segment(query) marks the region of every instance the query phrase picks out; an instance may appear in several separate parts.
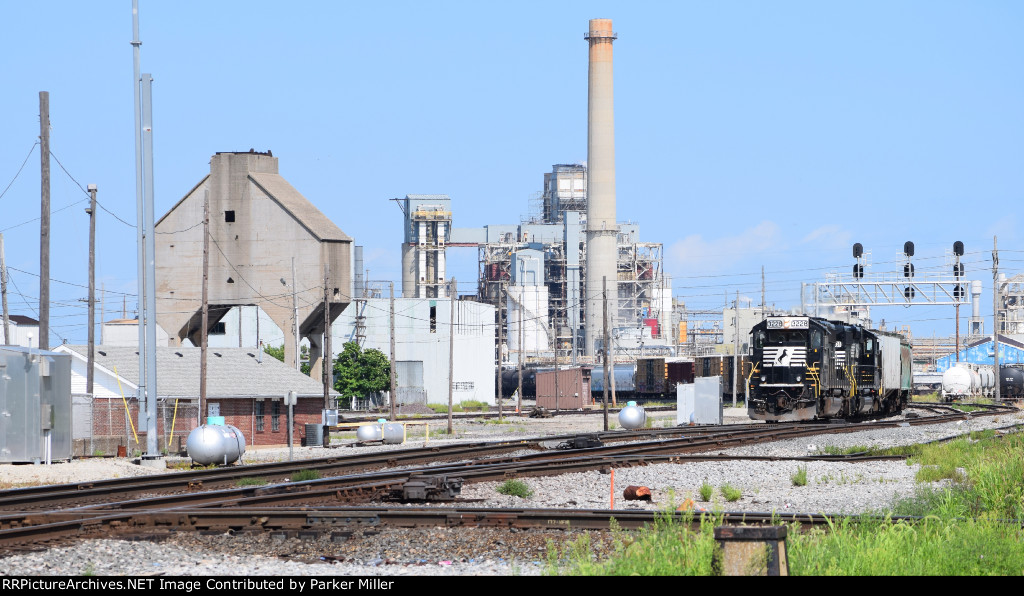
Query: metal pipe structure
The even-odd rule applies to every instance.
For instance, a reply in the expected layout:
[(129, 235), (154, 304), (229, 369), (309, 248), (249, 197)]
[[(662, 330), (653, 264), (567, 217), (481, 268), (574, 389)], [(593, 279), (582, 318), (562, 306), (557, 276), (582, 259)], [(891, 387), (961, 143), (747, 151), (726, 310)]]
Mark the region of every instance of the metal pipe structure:
[[(155, 458), (160, 456), (158, 445), (157, 410), (156, 332), (155, 269), (154, 205), (152, 97), (152, 74), (144, 73), (141, 80), (142, 110), (143, 170), (145, 202), (144, 224), (145, 256), (145, 303), (144, 312), (146, 342), (144, 349), (146, 356), (147, 420), (147, 458)], [(140, 317), (140, 326), (144, 318)]]
[(589, 30), (585, 37), (589, 44), (588, 111), (588, 183), (587, 187), (585, 340), (584, 353), (588, 356), (596, 355), (596, 343), (601, 334), (602, 278), (613, 280), (613, 287), (608, 297), (608, 308), (613, 317), (618, 311), (616, 197), (615, 190), (614, 118), (613, 99), (613, 61), (612, 42), (617, 38), (610, 19), (591, 19), (589, 23)]

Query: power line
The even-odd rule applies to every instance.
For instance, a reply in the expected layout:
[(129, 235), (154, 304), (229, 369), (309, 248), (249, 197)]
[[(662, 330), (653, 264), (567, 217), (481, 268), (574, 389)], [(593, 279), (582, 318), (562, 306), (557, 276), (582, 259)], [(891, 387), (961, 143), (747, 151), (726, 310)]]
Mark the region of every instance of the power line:
[(5, 188), (3, 192), (0, 192), (0, 199), (4, 198), (3, 197), (13, 184), (19, 176), (22, 171), (28, 160), (31, 156), (34, 151), (35, 146), (39, 145), (38, 141), (34, 142), (24, 160), (11, 182)]

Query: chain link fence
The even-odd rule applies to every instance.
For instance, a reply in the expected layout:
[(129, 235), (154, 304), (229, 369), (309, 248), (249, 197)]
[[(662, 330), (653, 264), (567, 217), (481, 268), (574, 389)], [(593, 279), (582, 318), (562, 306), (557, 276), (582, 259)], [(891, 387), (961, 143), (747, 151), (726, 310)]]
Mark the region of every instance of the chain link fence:
[[(119, 447), (123, 447), (126, 455), (146, 452), (146, 434), (138, 428), (139, 404), (137, 398), (119, 399), (95, 398), (81, 394), (73, 396), (72, 412), (74, 455), (79, 456), (117, 455)], [(183, 449), (188, 435), (198, 424), (198, 400), (180, 399), (160, 399), (157, 404), (158, 449), (175, 454)]]

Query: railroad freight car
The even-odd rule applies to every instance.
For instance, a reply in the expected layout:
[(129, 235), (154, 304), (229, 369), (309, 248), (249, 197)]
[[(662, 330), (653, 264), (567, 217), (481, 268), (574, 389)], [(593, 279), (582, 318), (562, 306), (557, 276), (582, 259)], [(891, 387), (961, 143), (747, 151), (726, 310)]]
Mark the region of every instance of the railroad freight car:
[(694, 361), (684, 358), (672, 358), (652, 357), (650, 358), (639, 358), (636, 363), (636, 370), (633, 383), (637, 399), (676, 399), (676, 385), (680, 383), (694, 383)]
[(782, 421), (865, 417), (871, 415), (888, 415), (901, 412), (908, 401), (912, 385), (912, 354), (910, 344), (901, 336), (846, 323), (813, 317), (769, 317), (753, 327), (753, 368), (749, 384), (748, 416), (755, 420)]
[[(707, 377), (718, 376), (722, 377), (723, 399), (733, 400), (733, 369), (736, 358), (730, 355), (697, 356), (694, 361), (694, 377)], [(745, 398), (745, 382), (750, 373), (752, 363), (750, 357), (746, 355), (740, 355), (739, 360), (740, 367), (737, 377), (738, 392), (736, 392), (735, 399), (740, 400)]]
[(1024, 372), (1019, 368), (1011, 366), (1000, 366), (1000, 398), (1017, 400), (1024, 399)]

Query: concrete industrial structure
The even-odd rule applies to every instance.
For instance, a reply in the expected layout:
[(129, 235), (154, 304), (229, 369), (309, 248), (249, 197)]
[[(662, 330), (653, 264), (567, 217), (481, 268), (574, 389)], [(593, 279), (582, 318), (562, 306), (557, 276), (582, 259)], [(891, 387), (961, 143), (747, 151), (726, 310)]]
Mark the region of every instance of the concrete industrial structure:
[[(610, 283), (617, 278), (617, 241), (614, 133), (613, 78), (613, 58), (612, 43), (618, 37), (612, 30), (611, 19), (592, 19), (585, 38), (589, 43), (588, 114), (588, 157), (589, 179), (587, 202), (586, 238), (587, 244), (585, 291), (585, 331), (584, 354), (593, 357), (597, 352), (597, 343), (603, 328), (603, 304), (601, 298), (604, 280)], [(608, 312), (617, 313), (617, 293), (608, 291)]]
[(450, 198), (446, 195), (408, 195), (403, 199), (397, 199), (404, 216), (404, 237), (402, 247), (402, 296), (408, 298), (434, 298), (447, 296), (447, 287), (445, 279), (445, 268), (446, 262), (445, 245), (450, 239), (452, 215)]
[(352, 239), (278, 174), (278, 160), (269, 153), (250, 152), (246, 153), (218, 153), (210, 159), (210, 172), (156, 223), (157, 322), (167, 331), (175, 345), (188, 338), (194, 346), (200, 343), (203, 265), (203, 224), (204, 197), (208, 192), (210, 225), (209, 274), (209, 326), (213, 328), (232, 307), (255, 305), (268, 314), (279, 329), (291, 331), (284, 334), (285, 362), (296, 362), (296, 336), (309, 340), (313, 378), (320, 377), (325, 307), (325, 265), (330, 270), (327, 284), (332, 322), (350, 301)]

